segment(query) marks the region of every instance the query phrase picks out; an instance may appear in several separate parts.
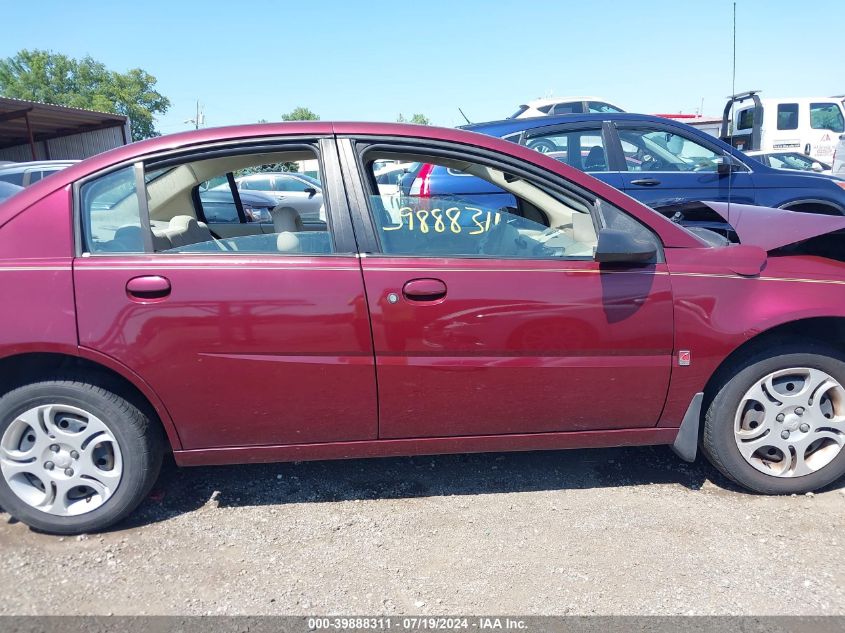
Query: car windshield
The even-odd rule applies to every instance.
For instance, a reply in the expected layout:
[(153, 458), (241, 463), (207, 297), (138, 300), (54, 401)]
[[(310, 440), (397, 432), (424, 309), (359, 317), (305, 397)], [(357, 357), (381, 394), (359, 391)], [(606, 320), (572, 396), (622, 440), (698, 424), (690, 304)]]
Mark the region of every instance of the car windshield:
[(807, 156), (797, 153), (778, 153), (768, 155), (770, 167), (798, 170), (813, 171), (813, 165), (819, 165), (824, 169), (828, 168), (823, 164), (818, 162)]

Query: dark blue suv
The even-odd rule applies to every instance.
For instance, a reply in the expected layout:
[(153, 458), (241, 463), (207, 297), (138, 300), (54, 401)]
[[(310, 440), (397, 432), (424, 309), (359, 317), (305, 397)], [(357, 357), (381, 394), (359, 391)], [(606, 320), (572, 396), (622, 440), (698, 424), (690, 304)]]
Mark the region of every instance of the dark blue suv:
[[(845, 181), (830, 177), (769, 168), (718, 139), (687, 125), (655, 116), (620, 113), (578, 114), (474, 124), (463, 128), (526, 145), (590, 174), (619, 189), (668, 216), (675, 216), (685, 224), (698, 224), (718, 228), (711, 213), (696, 203), (700, 201), (725, 201), (824, 214), (845, 214)], [(490, 206), (508, 206), (509, 195), (486, 181), (439, 166), (423, 165), (401, 181), (403, 193), (413, 195), (411, 188), (421, 189), (430, 195), (480, 199)]]

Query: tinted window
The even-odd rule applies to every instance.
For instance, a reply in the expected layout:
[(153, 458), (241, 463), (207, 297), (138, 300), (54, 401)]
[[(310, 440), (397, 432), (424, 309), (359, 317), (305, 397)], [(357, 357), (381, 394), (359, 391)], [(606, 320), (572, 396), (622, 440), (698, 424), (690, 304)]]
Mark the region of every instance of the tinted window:
[(722, 155), (685, 136), (662, 130), (646, 129), (620, 129), (619, 134), (628, 171), (683, 171), (712, 172), (717, 170)]
[[(441, 163), (430, 161), (420, 173), (443, 173), (444, 177), (465, 183), (456, 185), (468, 190), (470, 180), (487, 181), (487, 192), (443, 195), (424, 187), (411, 187), (412, 194), (393, 198), (377, 195), (370, 195), (371, 210), (380, 236), (382, 250), (387, 254), (422, 256), (470, 256), (537, 259), (592, 258), (597, 241), (596, 233), (589, 207), (583, 200), (554, 198), (532, 183), (480, 164), (445, 161)], [(429, 186), (447, 187), (441, 180)]]
[(580, 102), (568, 102), (564, 103), (558, 103), (553, 105), (550, 114), (555, 115), (565, 114), (582, 113), (583, 111), (583, 104)]
[(0, 174), (0, 180), (6, 182), (20, 186), (24, 185), (23, 184), (23, 172), (14, 172), (8, 173)]
[(277, 176), (275, 179), (275, 191), (294, 192), (303, 192), (307, 189), (311, 188), (311, 189), (315, 188), (313, 184), (305, 182), (297, 178), (288, 176)]
[(590, 101), (592, 102), (588, 102), (588, 111), (591, 113), (619, 113), (623, 111), (609, 104), (602, 102)]
[(798, 104), (793, 103), (791, 104), (779, 104), (777, 111), (777, 130), (794, 130), (798, 128), (798, 113), (799, 111)]
[(144, 251), (138, 199), (136, 192), (134, 167), (129, 166), (86, 183), (81, 187), (80, 194), (84, 242), (85, 251), (93, 253), (140, 253)]
[(528, 147), (545, 154), (580, 170), (591, 172), (607, 171), (609, 168), (601, 128), (591, 128), (551, 133), (528, 137), (525, 143)]
[(835, 103), (810, 103), (810, 116), (811, 128), (816, 129), (826, 129), (838, 133), (845, 131), (845, 121), (839, 106)]
[(234, 196), (226, 176), (219, 176), (203, 183), (199, 187), (199, 198), (205, 220), (210, 223), (240, 223)]
[(746, 108), (738, 113), (738, 120), (737, 129), (745, 130), (753, 128), (754, 112), (754, 108)]

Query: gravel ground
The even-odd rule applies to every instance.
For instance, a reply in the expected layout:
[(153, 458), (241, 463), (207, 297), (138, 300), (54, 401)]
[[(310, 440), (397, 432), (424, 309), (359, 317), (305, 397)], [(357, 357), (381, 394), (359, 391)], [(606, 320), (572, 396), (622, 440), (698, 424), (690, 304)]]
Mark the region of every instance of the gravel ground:
[(687, 466), (663, 447), (453, 456), (186, 469), (166, 468), (153, 494), (128, 521), (107, 534), (59, 538), (36, 533), (0, 513), (0, 614), (594, 614), (845, 614), (845, 548), (845, 482), (815, 495), (773, 498), (745, 494), (729, 484), (702, 461)]

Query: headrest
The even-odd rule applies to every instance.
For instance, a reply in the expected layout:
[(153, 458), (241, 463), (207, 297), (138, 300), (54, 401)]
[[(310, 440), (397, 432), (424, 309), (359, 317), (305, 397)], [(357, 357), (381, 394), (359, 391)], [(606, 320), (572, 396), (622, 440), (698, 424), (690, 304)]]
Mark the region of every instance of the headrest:
[(299, 252), (299, 246), (300, 242), (298, 237), (294, 234), (290, 232), (280, 232), (276, 240), (276, 245), (279, 252)]
[(290, 207), (283, 207), (283, 203), (278, 205), (271, 210), (271, 214), (274, 225), (274, 230), (276, 233), (289, 232), (299, 232), (305, 230), (299, 213), (294, 209)]

